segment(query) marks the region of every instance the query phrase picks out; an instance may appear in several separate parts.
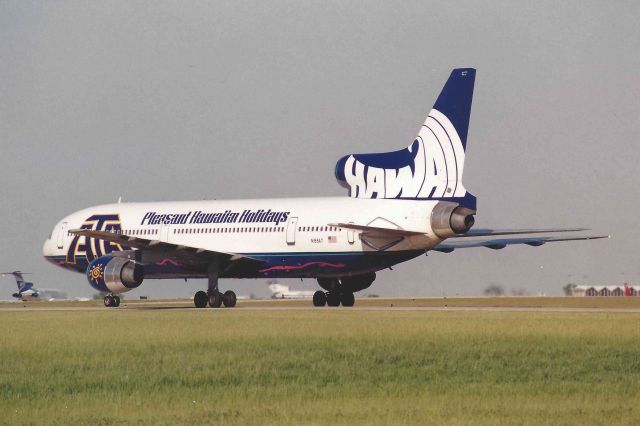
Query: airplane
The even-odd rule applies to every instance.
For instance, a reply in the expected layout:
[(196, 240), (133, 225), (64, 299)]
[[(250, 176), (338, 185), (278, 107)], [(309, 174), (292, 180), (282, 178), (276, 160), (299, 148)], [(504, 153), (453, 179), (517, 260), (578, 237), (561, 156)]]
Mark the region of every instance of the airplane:
[(338, 182), (349, 191), (349, 196), (337, 197), (261, 199), (127, 203), (106, 204), (80, 210), (65, 217), (56, 224), (42, 249), (47, 260), (65, 269), (86, 274), (89, 284), (95, 289), (106, 293), (104, 306), (119, 306), (119, 294), (137, 288), (147, 279), (207, 278), (207, 289), (196, 292), (193, 299), (195, 307), (234, 307), (237, 299), (233, 290), (220, 291), (219, 278), (315, 278), (321, 289), (313, 294), (313, 306), (354, 306), (354, 293), (371, 287), (377, 272), (433, 251), (447, 253), (466, 248), (483, 247), (497, 250), (516, 244), (535, 246), (562, 241), (587, 240), (608, 237), (558, 233), (585, 231), (581, 228), (557, 229), (472, 229), (477, 211), (476, 197), (467, 191), (462, 180), (476, 69), (459, 68), (453, 70), (415, 139), (405, 149), (384, 153), (349, 154), (339, 159), (334, 172)]
[(0, 272), (0, 276), (12, 275), (15, 278), (18, 289), (18, 292), (12, 294), (12, 297), (25, 301), (34, 300), (40, 300), (39, 297), (40, 296), (39, 291), (35, 288), (31, 282), (25, 282), (23, 275), (28, 274), (20, 271), (14, 271), (12, 272)]
[(290, 286), (283, 285), (275, 282), (268, 285), (269, 290), (272, 292), (271, 299), (295, 299), (312, 298), (315, 293), (314, 291), (306, 290), (290, 290)]

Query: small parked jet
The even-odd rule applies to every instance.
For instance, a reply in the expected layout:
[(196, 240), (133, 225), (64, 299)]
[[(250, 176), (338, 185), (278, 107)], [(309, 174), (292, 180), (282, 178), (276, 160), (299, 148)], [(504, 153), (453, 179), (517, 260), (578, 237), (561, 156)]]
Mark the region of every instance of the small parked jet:
[(548, 233), (578, 231), (585, 229), (472, 230), (477, 209), (476, 198), (468, 192), (462, 179), (476, 69), (464, 68), (453, 70), (416, 138), (404, 149), (387, 153), (346, 155), (338, 161), (335, 170), (337, 181), (349, 190), (349, 197), (321, 198), (121, 203), (96, 206), (75, 212), (58, 222), (42, 248), (46, 259), (64, 268), (86, 274), (90, 285), (97, 290), (109, 293), (104, 299), (105, 306), (118, 306), (118, 294), (139, 287), (145, 279), (182, 278), (208, 278), (207, 290), (195, 293), (195, 307), (234, 307), (237, 299), (233, 291), (219, 292), (218, 278), (316, 278), (323, 291), (316, 291), (312, 299), (315, 306), (354, 306), (354, 293), (368, 288), (376, 279), (376, 272), (432, 251), (446, 252), (472, 247), (500, 249), (513, 244), (539, 246), (550, 242), (604, 238), (597, 236), (568, 236)]
[(272, 293), (271, 298), (274, 299), (297, 299), (312, 298), (315, 292), (308, 290), (291, 290), (289, 286), (284, 285), (277, 283), (272, 283), (267, 286)]
[(15, 278), (18, 289), (18, 292), (12, 294), (13, 297), (24, 301), (33, 300), (39, 300), (39, 291), (35, 288), (31, 282), (25, 282), (23, 275), (28, 274), (20, 271), (14, 271), (12, 272), (0, 272), (0, 276), (12, 275)]

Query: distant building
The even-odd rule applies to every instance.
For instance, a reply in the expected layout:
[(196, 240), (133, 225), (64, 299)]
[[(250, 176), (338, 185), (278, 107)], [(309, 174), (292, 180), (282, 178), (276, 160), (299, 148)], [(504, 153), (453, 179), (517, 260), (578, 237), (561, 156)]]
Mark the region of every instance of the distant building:
[(570, 290), (570, 295), (580, 297), (593, 297), (597, 296), (606, 297), (640, 296), (640, 286), (629, 286), (627, 283), (622, 286), (584, 286), (580, 285), (572, 287)]

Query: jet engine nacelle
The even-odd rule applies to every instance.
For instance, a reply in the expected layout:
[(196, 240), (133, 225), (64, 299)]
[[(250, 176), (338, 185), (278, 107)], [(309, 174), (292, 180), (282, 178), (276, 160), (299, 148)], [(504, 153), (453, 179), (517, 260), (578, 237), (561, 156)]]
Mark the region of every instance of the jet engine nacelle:
[(473, 210), (459, 206), (457, 203), (440, 201), (433, 209), (431, 213), (431, 228), (436, 235), (441, 238), (448, 238), (453, 236), (467, 233), (474, 224), (475, 220), (474, 218), (475, 210)]
[(92, 261), (89, 265), (86, 272), (89, 283), (93, 288), (101, 292), (116, 293), (123, 293), (136, 288), (143, 282), (144, 276), (143, 266), (131, 260), (126, 258), (111, 256), (103, 256)]

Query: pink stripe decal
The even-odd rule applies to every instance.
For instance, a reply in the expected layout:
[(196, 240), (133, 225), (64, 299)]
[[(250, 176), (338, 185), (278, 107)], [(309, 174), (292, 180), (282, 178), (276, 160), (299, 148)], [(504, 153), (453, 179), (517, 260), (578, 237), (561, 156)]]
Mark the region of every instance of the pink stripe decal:
[(161, 266), (167, 266), (167, 264), (170, 264), (177, 267), (182, 265), (178, 262), (168, 258), (166, 258), (161, 261), (157, 262), (156, 261), (156, 265)]
[(266, 269), (258, 270), (266, 275), (268, 272), (280, 270), (283, 271), (287, 271), (303, 269), (307, 268), (311, 266), (325, 267), (338, 268), (336, 269), (344, 268), (345, 264), (342, 263), (336, 264), (325, 262), (309, 262), (302, 265), (298, 265), (296, 266), (292, 265), (288, 266), (284, 265), (280, 266), (274, 266)]

